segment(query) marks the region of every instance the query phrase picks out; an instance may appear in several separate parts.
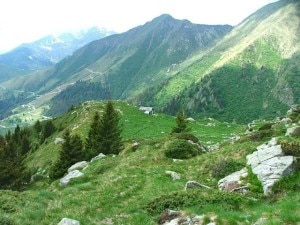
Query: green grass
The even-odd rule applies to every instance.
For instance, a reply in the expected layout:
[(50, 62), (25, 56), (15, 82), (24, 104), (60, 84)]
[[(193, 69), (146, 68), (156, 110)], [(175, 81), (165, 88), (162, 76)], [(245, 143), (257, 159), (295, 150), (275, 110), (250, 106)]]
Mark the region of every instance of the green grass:
[[(295, 224), (299, 219), (297, 208), (300, 196), (296, 189), (300, 172), (288, 180), (291, 185), (278, 184), (278, 191), (269, 199), (262, 198), (260, 194), (251, 194), (245, 197), (236, 194), (228, 195), (217, 190), (218, 179), (212, 177), (212, 171), (215, 164), (224, 160), (234, 160), (238, 165), (246, 163), (246, 155), (252, 153), (264, 140), (252, 141), (248, 138), (243, 138), (239, 141), (233, 143), (227, 139), (234, 135), (242, 135), (245, 127), (237, 124), (223, 123), (210, 119), (190, 122), (193, 132), (201, 142), (212, 144), (222, 142), (218, 151), (202, 154), (190, 159), (176, 162), (168, 158), (164, 154), (171, 139), (169, 133), (175, 124), (175, 118), (161, 114), (150, 116), (144, 114), (134, 107), (122, 102), (115, 102), (115, 106), (121, 112), (125, 145), (124, 151), (118, 156), (111, 155), (90, 164), (84, 172), (84, 176), (72, 181), (64, 188), (59, 185), (59, 181), (50, 182), (46, 178), (33, 183), (23, 192), (6, 191), (0, 190), (0, 215), (22, 225), (40, 224), (42, 225), (57, 224), (63, 217), (67, 217), (79, 220), (82, 225), (89, 225), (104, 224), (111, 221), (115, 224), (141, 225), (139, 224), (156, 225), (162, 209), (168, 206), (164, 203), (173, 204), (179, 209), (190, 215), (206, 215), (208, 221), (210, 216), (215, 215), (218, 224), (252, 224), (262, 216), (266, 216), (270, 224)], [(90, 102), (78, 107), (61, 117), (56, 118), (53, 123), (59, 128), (51, 137), (26, 159), (27, 166), (33, 169), (42, 168), (47, 170), (55, 158), (60, 147), (53, 143), (55, 137), (61, 137), (64, 129), (69, 128), (74, 132), (84, 137), (87, 133), (95, 111), (103, 112), (104, 103)], [(184, 190), (185, 183), (190, 180), (194, 180), (211, 187), (213, 190), (198, 190), (196, 194)], [(181, 175), (181, 179), (174, 181), (164, 172), (168, 170), (174, 171)], [(135, 140), (140, 144), (135, 150), (130, 147)], [(258, 201), (250, 200), (246, 197), (255, 197)], [(255, 129), (263, 124), (258, 122)], [(149, 211), (149, 207), (154, 209)]]

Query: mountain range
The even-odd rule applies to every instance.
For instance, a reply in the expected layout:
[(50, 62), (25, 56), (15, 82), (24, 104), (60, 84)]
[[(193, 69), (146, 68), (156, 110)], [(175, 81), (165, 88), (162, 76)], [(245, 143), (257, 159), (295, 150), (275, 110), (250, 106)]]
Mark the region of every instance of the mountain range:
[(168, 15), (162, 15), (143, 25), (132, 29), (125, 33), (112, 35), (102, 39), (94, 41), (86, 45), (48, 69), (7, 81), (0, 84), (3, 88), (35, 93), (37, 98), (30, 103), (37, 107), (49, 105), (48, 115), (53, 116), (60, 114), (65, 111), (71, 106), (87, 100), (105, 99), (109, 98), (125, 100), (133, 104), (154, 106), (156, 110), (172, 114), (176, 113), (180, 107), (184, 108), (187, 114), (194, 117), (212, 117), (226, 121), (249, 122), (255, 119), (273, 118), (284, 114), (291, 105), (299, 103), (300, 89), (299, 71), (300, 37), (299, 21), (300, 3), (294, 0), (283, 0), (267, 5), (248, 17), (234, 28), (228, 25), (197, 25), (185, 20), (178, 20)]
[(27, 43), (23, 44), (8, 52), (4, 54), (0, 55), (0, 81), (4, 81), (12, 78), (30, 73), (34, 71), (46, 68), (52, 66), (57, 63), (64, 58), (68, 56), (72, 55), (73, 52), (91, 42), (109, 35), (113, 33), (104, 29), (96, 27), (93, 27), (86, 30), (82, 30), (77, 32), (70, 33), (63, 33), (59, 35), (50, 35), (38, 40), (31, 43)]

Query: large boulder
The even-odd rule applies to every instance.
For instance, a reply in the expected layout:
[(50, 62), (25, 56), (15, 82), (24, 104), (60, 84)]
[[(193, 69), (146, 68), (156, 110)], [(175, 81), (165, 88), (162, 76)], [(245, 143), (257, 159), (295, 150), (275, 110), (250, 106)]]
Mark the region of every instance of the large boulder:
[(70, 181), (72, 179), (80, 177), (84, 174), (78, 170), (72, 170), (74, 171), (70, 171), (67, 175), (60, 179), (60, 185), (65, 187)]
[(247, 177), (248, 175), (248, 173), (247, 168), (244, 168), (239, 171), (235, 172), (230, 175), (229, 175), (218, 181), (218, 185), (219, 189), (224, 191), (231, 192), (244, 190), (247, 188), (241, 184), (243, 184), (242, 179)]
[(257, 151), (253, 152), (252, 154), (247, 156), (247, 165), (250, 166), (253, 172), (258, 178), (262, 184), (265, 195), (269, 195), (275, 182), (279, 180), (284, 176), (291, 174), (294, 170), (294, 161), (295, 161), (293, 156), (284, 156), (284, 153), (281, 147), (281, 145), (277, 145), (277, 141), (274, 137), (272, 140), (265, 144), (261, 145), (257, 147)]
[(68, 170), (68, 172), (70, 172), (74, 170), (81, 170), (87, 167), (88, 166), (88, 162), (84, 161), (80, 161), (82, 162), (79, 162), (71, 166)]
[(76, 220), (67, 218), (63, 218), (57, 225), (80, 225), (80, 222)]

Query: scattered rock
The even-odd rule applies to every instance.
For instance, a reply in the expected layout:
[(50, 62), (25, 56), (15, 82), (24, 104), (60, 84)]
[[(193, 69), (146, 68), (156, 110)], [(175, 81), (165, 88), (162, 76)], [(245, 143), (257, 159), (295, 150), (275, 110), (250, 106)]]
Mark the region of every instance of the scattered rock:
[(181, 178), (179, 174), (173, 171), (165, 171), (165, 173), (171, 176), (173, 180), (177, 180)]
[(80, 222), (76, 220), (67, 218), (63, 218), (57, 225), (80, 225)]
[(194, 122), (196, 120), (190, 117), (186, 119), (187, 121)]
[(200, 188), (204, 188), (211, 189), (211, 188), (205, 185), (199, 183), (195, 181), (188, 181), (185, 186), (185, 190), (190, 189)]
[(281, 119), (279, 123), (282, 124), (287, 125), (292, 123), (292, 120), (289, 118), (285, 118)]
[(88, 166), (88, 162), (84, 161), (80, 161), (82, 162), (79, 162), (73, 165), (68, 169), (68, 173), (69, 173), (74, 170), (81, 170), (87, 167)]
[(300, 126), (296, 126), (294, 127), (288, 128), (286, 132), (285, 136), (300, 137)]
[(261, 217), (263, 218), (259, 218), (253, 225), (262, 225), (266, 223), (267, 222), (267, 218)]
[(91, 162), (92, 162), (96, 160), (98, 160), (105, 157), (105, 156), (107, 156), (102, 153), (100, 153), (100, 154), (91, 159), (90, 163)]
[(70, 172), (67, 175), (60, 179), (60, 185), (65, 187), (70, 181), (72, 179), (80, 177), (84, 174), (78, 170), (74, 170)]
[(182, 162), (184, 160), (178, 159), (173, 159), (173, 162)]
[(217, 224), (213, 221), (215, 221), (216, 217), (215, 215), (209, 216), (201, 215), (197, 215), (193, 217), (191, 216), (189, 216), (184, 213), (180, 211), (168, 210), (167, 210), (163, 213), (162, 213), (158, 222), (159, 225), (196, 225), (205, 224), (204, 222), (205, 218), (209, 219), (210, 223), (208, 224), (212, 225)]
[(64, 142), (64, 139), (62, 138), (55, 138), (54, 144), (55, 143), (56, 144), (60, 144)]
[(251, 166), (253, 172), (258, 178), (262, 184), (265, 195), (269, 195), (273, 186), (275, 182), (279, 180), (284, 176), (291, 174), (294, 170), (294, 161), (295, 161), (293, 156), (285, 156), (282, 149), (280, 145), (277, 145), (277, 141), (274, 137), (272, 140), (265, 144), (258, 146), (256, 151), (246, 157), (247, 159), (247, 165)]
[(219, 189), (224, 191), (231, 192), (240, 191), (244, 192), (246, 190), (246, 186), (242, 186), (242, 182), (241, 178), (245, 178), (248, 176), (248, 172), (246, 168), (244, 168), (241, 170), (236, 172), (229, 175), (218, 181), (218, 185)]

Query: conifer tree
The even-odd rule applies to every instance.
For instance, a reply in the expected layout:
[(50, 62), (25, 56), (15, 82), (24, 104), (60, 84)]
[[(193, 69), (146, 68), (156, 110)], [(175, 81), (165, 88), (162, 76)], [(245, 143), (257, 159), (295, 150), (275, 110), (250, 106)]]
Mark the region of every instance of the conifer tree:
[(175, 133), (183, 133), (189, 131), (189, 129), (187, 123), (188, 125), (188, 122), (185, 117), (183, 108), (180, 108), (177, 114), (176, 119), (176, 126), (172, 128), (171, 134)]
[(100, 125), (100, 117), (98, 112), (96, 112), (93, 118), (93, 121), (90, 127), (90, 129), (88, 135), (86, 139), (85, 149), (86, 149), (85, 153), (86, 155), (86, 159), (89, 160), (94, 157), (96, 156), (99, 151), (97, 141), (99, 135)]
[(98, 140), (100, 152), (104, 153), (105, 154), (117, 154), (121, 151), (123, 147), (121, 135), (121, 128), (119, 123), (120, 119), (120, 115), (119, 114), (114, 108), (113, 103), (112, 101), (108, 101), (105, 107), (105, 109), (104, 113), (100, 119), (99, 136), (98, 135), (99, 140)]
[(84, 160), (83, 143), (79, 135), (77, 135), (71, 136), (69, 130), (67, 130), (64, 134), (63, 139), (64, 137), (64, 141), (60, 152), (58, 161), (55, 164), (50, 172), (50, 178), (52, 179), (56, 179), (62, 177), (67, 171), (69, 167), (78, 162)]
[(23, 185), (28, 179), (27, 173), (26, 173), (24, 164), (23, 163), (23, 156), (18, 153), (18, 146), (16, 142), (14, 140), (11, 135), (7, 135), (5, 139), (1, 137), (0, 140), (0, 188), (4, 188), (17, 189), (21, 188)]
[(48, 120), (43, 128), (42, 133), (41, 141), (42, 143), (44, 142), (46, 138), (50, 137), (56, 130), (56, 128), (53, 123), (52, 120)]

